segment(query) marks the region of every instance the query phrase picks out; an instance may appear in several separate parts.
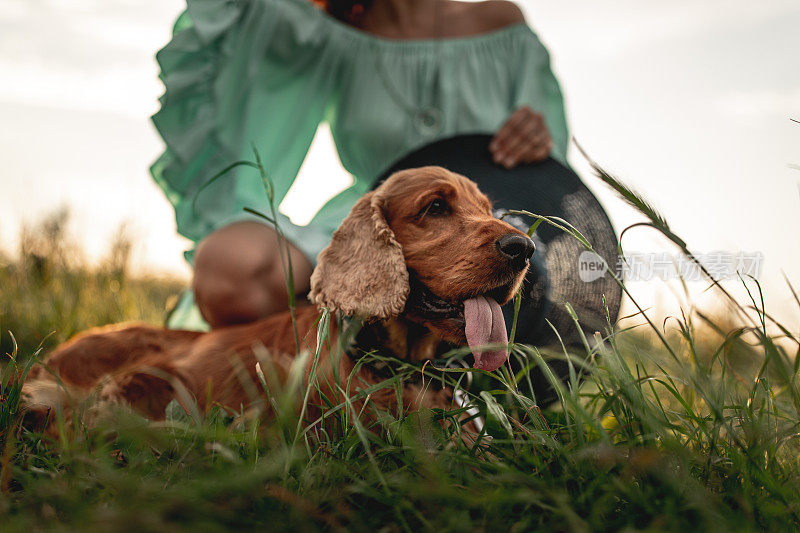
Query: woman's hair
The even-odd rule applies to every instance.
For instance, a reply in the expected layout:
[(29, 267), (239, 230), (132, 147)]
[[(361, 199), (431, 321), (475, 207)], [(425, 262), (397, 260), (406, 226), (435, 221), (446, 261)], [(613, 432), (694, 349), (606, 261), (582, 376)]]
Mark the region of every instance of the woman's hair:
[(354, 26), (359, 26), (367, 10), (371, 7), (373, 0), (311, 0), (316, 4), (323, 8), (329, 14), (335, 18), (347, 24)]

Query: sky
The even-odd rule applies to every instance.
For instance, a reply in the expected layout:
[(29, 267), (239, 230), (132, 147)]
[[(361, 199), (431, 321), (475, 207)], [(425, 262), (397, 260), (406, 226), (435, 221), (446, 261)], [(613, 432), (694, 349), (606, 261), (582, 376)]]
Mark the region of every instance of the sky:
[[(800, 120), (800, 3), (795, 0), (744, 1), (740, 0), (575, 0), (571, 2), (520, 1), (528, 20), (551, 51), (552, 65), (563, 86), (572, 134), (595, 160), (650, 200), (694, 251), (702, 255), (719, 251), (763, 254), (760, 276), (769, 310), (798, 324), (800, 315), (782, 276), (800, 287), (800, 126), (789, 118)], [(190, 276), (181, 253), (190, 243), (176, 234), (172, 210), (147, 171), (164, 146), (148, 119), (158, 108), (157, 98), (163, 91), (153, 53), (168, 41), (172, 23), (184, 5), (176, 0), (2, 0), (0, 16), (0, 249), (14, 251), (21, 224), (30, 224), (61, 206), (70, 206), (73, 231), (92, 258), (101, 255), (123, 224), (136, 241), (134, 267)], [(306, 222), (326, 198), (348, 185), (350, 179), (338, 163), (327, 129), (322, 126), (300, 175), (281, 208), (298, 222)], [(585, 161), (574, 148), (569, 160), (607, 208), (618, 232), (641, 218), (594, 179)], [(645, 254), (672, 250), (650, 230), (636, 229), (625, 234), (624, 249)], [(669, 306), (675, 289), (655, 282), (634, 282), (630, 287), (645, 305)], [(697, 285), (697, 299), (708, 298), (702, 284)]]

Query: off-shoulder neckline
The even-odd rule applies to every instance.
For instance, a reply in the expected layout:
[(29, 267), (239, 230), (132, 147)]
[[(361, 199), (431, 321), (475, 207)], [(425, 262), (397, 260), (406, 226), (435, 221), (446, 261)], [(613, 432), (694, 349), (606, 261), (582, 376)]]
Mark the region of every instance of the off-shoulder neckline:
[(316, 12), (321, 19), (333, 29), (355, 40), (386, 49), (422, 49), (453, 45), (481, 43), (501, 38), (509, 34), (520, 32), (533, 33), (525, 21), (518, 22), (490, 31), (469, 35), (453, 37), (413, 39), (395, 39), (379, 36), (350, 26), (332, 17), (316, 6), (309, 0), (290, 0)]
[(507, 34), (529, 29), (526, 23), (520, 22), (487, 32), (462, 36), (438, 38), (408, 39), (396, 39), (380, 36), (352, 27), (337, 20), (324, 13), (321, 14), (332, 23), (340, 27), (343, 32), (350, 34), (354, 37), (381, 46), (401, 48), (410, 47), (418, 48), (452, 44), (474, 43), (494, 40)]

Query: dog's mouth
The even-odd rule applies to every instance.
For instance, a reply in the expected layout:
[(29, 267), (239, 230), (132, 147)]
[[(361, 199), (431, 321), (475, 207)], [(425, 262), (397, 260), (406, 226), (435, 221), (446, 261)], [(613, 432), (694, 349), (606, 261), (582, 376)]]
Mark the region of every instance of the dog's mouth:
[[(427, 322), (444, 326), (456, 338), (460, 343), (465, 341), (470, 347), (475, 358), (475, 368), (491, 371), (495, 370), (504, 364), (508, 357), (507, 344), (508, 340), (505, 322), (499, 302), (505, 302), (510, 299), (517, 287), (515, 280), (509, 281), (482, 294), (468, 295), (458, 300), (446, 300), (436, 295), (420, 282), (411, 279), (411, 290), (406, 310), (409, 315)], [(494, 345), (489, 349), (481, 348), (489, 345)]]

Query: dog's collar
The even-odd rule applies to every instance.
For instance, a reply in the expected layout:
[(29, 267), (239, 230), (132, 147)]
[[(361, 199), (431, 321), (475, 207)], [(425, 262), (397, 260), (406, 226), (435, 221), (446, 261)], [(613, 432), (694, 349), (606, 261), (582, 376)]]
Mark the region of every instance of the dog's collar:
[[(452, 386), (445, 378), (449, 370), (468, 368), (462, 360), (450, 358), (438, 358), (421, 361), (407, 361), (378, 351), (381, 347), (370, 324), (365, 324), (360, 320), (353, 317), (343, 317), (343, 351), (354, 365), (368, 371), (378, 378), (385, 379), (390, 379), (403, 374), (407, 374), (404, 378), (405, 382), (416, 383), (426, 382), (439, 389)], [(472, 381), (472, 373), (465, 373), (467, 389)]]
[(419, 316), (431, 319), (438, 319), (455, 318), (463, 314), (463, 304), (454, 304), (443, 299), (437, 296), (422, 283), (412, 275), (409, 280), (410, 289), (408, 298), (406, 304), (406, 311), (410, 310)]
[[(391, 379), (403, 372), (412, 371), (405, 381), (413, 383), (424, 383), (438, 390), (447, 387), (451, 387), (453, 392), (453, 399), (458, 408), (465, 409), (465, 413), (471, 418), (479, 433), (483, 433), (485, 422), (476, 406), (471, 404), (465, 392), (472, 386), (472, 372), (464, 373), (466, 383), (461, 387), (461, 380), (453, 386), (452, 382), (446, 384), (445, 375), (448, 370), (456, 368), (468, 368), (464, 360), (444, 359), (435, 359), (422, 362), (412, 362), (401, 360), (395, 357), (386, 357), (376, 354), (374, 349), (366, 351), (364, 346), (358, 343), (359, 334), (363, 329), (363, 322), (352, 317), (343, 317), (341, 331), (345, 334), (339, 338), (344, 340), (342, 348), (344, 352), (351, 361), (355, 368), (365, 369), (380, 379)], [(491, 438), (485, 434), (484, 438)]]

